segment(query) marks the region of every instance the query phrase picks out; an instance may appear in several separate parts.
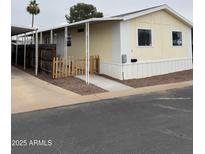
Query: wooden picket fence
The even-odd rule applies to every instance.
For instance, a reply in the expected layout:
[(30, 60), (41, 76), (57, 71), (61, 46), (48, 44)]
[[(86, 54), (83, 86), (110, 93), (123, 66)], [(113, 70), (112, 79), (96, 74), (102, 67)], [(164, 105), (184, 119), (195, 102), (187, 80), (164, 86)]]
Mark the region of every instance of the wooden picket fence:
[[(86, 66), (85, 58), (81, 58), (77, 57), (69, 56), (67, 60), (67, 67), (66, 69), (66, 64), (65, 59), (56, 57), (53, 58), (52, 67), (52, 78), (54, 79), (63, 78), (69, 76), (84, 75), (85, 73), (85, 64)], [(90, 73), (91, 75), (98, 74), (99, 72), (100, 65), (100, 61), (99, 56), (90, 56)]]

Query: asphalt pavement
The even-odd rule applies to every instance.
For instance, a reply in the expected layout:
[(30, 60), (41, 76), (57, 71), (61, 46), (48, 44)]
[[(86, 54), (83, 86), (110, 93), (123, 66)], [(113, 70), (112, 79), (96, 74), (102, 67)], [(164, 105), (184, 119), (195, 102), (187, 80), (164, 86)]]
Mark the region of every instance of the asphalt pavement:
[(131, 96), (99, 101), (61, 107), (44, 110), (16, 114), (12, 114), (11, 122), (12, 148), (12, 154), (193, 154), (193, 87), (188, 87), (184, 88), (148, 94)]

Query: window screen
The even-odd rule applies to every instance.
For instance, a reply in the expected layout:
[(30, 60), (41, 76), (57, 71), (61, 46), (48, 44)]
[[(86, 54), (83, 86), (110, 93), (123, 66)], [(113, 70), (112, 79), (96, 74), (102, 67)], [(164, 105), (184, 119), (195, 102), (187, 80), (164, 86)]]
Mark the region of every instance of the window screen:
[(143, 29), (138, 29), (138, 46), (151, 46), (152, 45), (152, 41), (151, 30)]
[(173, 31), (172, 34), (173, 46), (182, 46), (182, 32), (179, 32)]

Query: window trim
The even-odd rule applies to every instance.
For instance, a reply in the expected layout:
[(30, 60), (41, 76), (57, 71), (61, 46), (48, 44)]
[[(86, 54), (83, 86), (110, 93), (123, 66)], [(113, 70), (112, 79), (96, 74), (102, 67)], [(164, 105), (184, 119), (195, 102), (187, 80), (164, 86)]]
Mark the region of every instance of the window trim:
[[(153, 29), (151, 28), (138, 27), (136, 30), (136, 47), (139, 48), (153, 48), (154, 47), (153, 44), (154, 44), (153, 37)], [(150, 30), (151, 32), (151, 45), (149, 46), (141, 46), (139, 45), (138, 36), (138, 31), (139, 29), (144, 30)]]
[[(179, 48), (184, 46), (183, 32), (179, 30), (172, 30), (171, 33), (171, 46), (175, 48)], [(182, 36), (182, 45), (173, 45), (173, 32), (181, 32)]]

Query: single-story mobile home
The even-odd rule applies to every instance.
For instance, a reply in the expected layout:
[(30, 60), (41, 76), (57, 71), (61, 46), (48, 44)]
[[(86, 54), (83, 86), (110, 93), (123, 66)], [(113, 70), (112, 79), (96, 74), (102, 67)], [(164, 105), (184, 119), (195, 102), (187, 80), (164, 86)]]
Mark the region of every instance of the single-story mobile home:
[(56, 44), (56, 52), (57, 56), (67, 59), (69, 55), (79, 57), (89, 55), (99, 55), (100, 59), (100, 73), (122, 80), (147, 77), (185, 70), (192, 69), (192, 39), (191, 35), (192, 23), (183, 17), (168, 6), (166, 5), (162, 5), (138, 11), (111, 17), (99, 18), (94, 18), (49, 29), (41, 31), (38, 31), (38, 40), (39, 44)]

